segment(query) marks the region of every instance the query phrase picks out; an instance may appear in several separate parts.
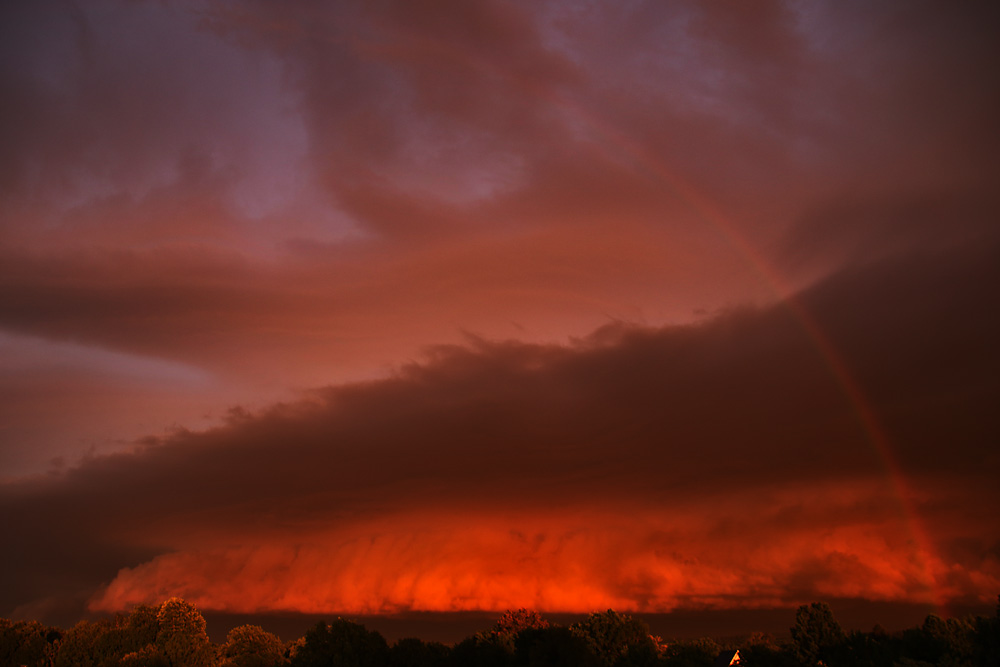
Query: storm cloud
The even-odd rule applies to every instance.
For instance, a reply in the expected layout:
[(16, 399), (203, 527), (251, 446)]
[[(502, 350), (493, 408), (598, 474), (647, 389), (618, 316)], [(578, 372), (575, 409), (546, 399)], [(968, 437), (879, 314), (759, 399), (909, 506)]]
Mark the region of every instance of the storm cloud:
[[(463, 345), (438, 347), (384, 379), (328, 387), (257, 412), (233, 410), (226, 424), (204, 431), (179, 431), (119, 454), (94, 457), (65, 473), (5, 485), (4, 511), (23, 540), (6, 549), (4, 572), (20, 573), (3, 603), (14, 609), (68, 591), (48, 575), (56, 565), (38, 552), (71, 548), (77, 557), (57, 569), (91, 587), (90, 608), (111, 611), (178, 593), (211, 610), (379, 613), (412, 610), (498, 609), (517, 604), (577, 613), (601, 605), (652, 611), (676, 608), (785, 605), (826, 595), (894, 601), (987, 601), (1000, 581), (995, 546), (982, 538), (969, 550), (969, 538), (993, 533), (996, 496), (989, 407), (997, 398), (996, 314), (969, 314), (982, 286), (996, 284), (996, 239), (954, 251), (900, 258), (846, 271), (779, 305), (734, 310), (692, 325), (656, 328), (614, 323), (566, 346), (472, 339)], [(848, 367), (865, 394), (848, 392), (830, 364)], [(875, 412), (890, 451), (882, 451), (861, 411)], [(817, 323), (837, 357), (826, 356), (802, 319)]]
[(0, 21), (0, 508), (7, 532), (0, 614), (40, 618), (67, 609), (110, 611), (176, 594), (221, 612), (463, 610), (530, 606), (556, 611), (778, 607), (832, 597), (937, 605), (990, 602), (1000, 587), (996, 516), (997, 308), (1000, 75), (996, 9), (915, 2), (717, 5), (688, 2), (618, 4), (451, 2), (420, 9), (412, 3), (206, 2), (181, 8), (153, 2), (74, 2), (5, 3)]

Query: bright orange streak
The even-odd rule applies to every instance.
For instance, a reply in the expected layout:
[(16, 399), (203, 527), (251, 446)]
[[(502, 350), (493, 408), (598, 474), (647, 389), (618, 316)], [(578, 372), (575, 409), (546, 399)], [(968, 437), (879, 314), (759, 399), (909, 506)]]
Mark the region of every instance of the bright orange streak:
[[(122, 572), (89, 603), (92, 610), (116, 611), (178, 595), (202, 608), (244, 612), (283, 611), (374, 614), (412, 610), (439, 611), (498, 610), (528, 606), (549, 612), (585, 612), (608, 608), (662, 613), (677, 608), (787, 607), (790, 587), (801, 592), (801, 581), (809, 581), (807, 595), (823, 597), (859, 597), (889, 601), (912, 601), (921, 567), (895, 546), (906, 539), (901, 525), (891, 516), (853, 516), (835, 524), (806, 518), (792, 530), (786, 524), (787, 512), (805, 502), (821, 515), (843, 508), (876, 503), (888, 493), (879, 483), (846, 490), (839, 486), (778, 489), (767, 502), (751, 507), (738, 497), (713, 507), (706, 498), (684, 509), (623, 507), (613, 510), (590, 507), (571, 513), (529, 509), (519, 513), (401, 514), (297, 534), (252, 535), (222, 534), (213, 526), (210, 543), (192, 545)], [(736, 518), (753, 539), (741, 539), (717, 527)], [(972, 572), (985, 591), (1000, 585), (995, 573)]]

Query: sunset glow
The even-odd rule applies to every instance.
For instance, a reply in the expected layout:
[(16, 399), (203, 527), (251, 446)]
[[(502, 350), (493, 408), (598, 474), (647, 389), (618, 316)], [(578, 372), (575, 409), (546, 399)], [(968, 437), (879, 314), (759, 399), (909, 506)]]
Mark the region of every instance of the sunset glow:
[(947, 616), (952, 608), (992, 608), (1000, 589), (1000, 460), (994, 414), (999, 403), (1000, 167), (1000, 53), (996, 10), (915, 3), (500, 2), (144, 2), (6, 2), (0, 17), (0, 512), (5, 524), (0, 616), (68, 622), (179, 596), (207, 611), (247, 615), (501, 611), (522, 608), (558, 613), (789, 609), (818, 599), (909, 605)]
[[(752, 608), (788, 606), (797, 586), (807, 586), (813, 596), (936, 603), (938, 594), (953, 596), (974, 593), (948, 583), (948, 565), (936, 560), (928, 562), (893, 516), (847, 520), (832, 528), (828, 522), (790, 532), (779, 530), (779, 517), (790, 509), (777, 501), (766, 517), (747, 516), (736, 507), (718, 508), (715, 513), (686, 508), (682, 519), (630, 508), (609, 515), (606, 509), (581, 507), (574, 512), (495, 517), (480, 512), (461, 515), (398, 516), (320, 532), (269, 537), (261, 534), (219, 536), (122, 571), (90, 602), (92, 610), (117, 611), (179, 595), (203, 608), (251, 613), (285, 611), (325, 614), (337, 611), (367, 615), (414, 610), (437, 611), (501, 610), (526, 606), (558, 612), (588, 613), (594, 609), (618, 608), (644, 612), (667, 612), (683, 606), (698, 608)], [(1000, 571), (968, 572), (972, 584), (990, 591), (1000, 585)], [(754, 540), (743, 543), (735, 532), (719, 529), (727, 521), (737, 521)], [(828, 513), (849, 508), (836, 502)], [(877, 498), (844, 499), (848, 504)]]

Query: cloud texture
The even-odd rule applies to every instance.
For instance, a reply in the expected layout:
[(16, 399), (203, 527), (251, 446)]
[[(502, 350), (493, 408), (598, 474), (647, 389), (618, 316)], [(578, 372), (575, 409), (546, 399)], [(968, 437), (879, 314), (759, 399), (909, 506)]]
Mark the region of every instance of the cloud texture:
[(9, 526), (0, 612), (29, 616), (77, 603), (104, 612), (178, 593), (209, 610), (386, 612), (534, 607), (562, 611), (782, 606), (827, 596), (944, 604), (993, 601), (1000, 585), (995, 515), (997, 356), (998, 72), (997, 11), (918, 2), (721, 5), (645, 2), (619, 4), (452, 2), (418, 10), (412, 3), (202, 2), (188, 6), (106, 1), (7, 3), (0, 13), (0, 285), (0, 511)]
[[(996, 493), (988, 407), (997, 397), (996, 315), (962, 318), (973, 287), (996, 279), (996, 242), (991, 247), (919, 257), (923, 277), (900, 283), (914, 259), (844, 273), (801, 295), (798, 311), (782, 306), (736, 311), (700, 324), (656, 329), (612, 325), (568, 346), (477, 341), (438, 349), (387, 379), (332, 387), (255, 414), (234, 411), (227, 424), (204, 432), (181, 431), (126, 453), (91, 459), (63, 475), (5, 486), (3, 503), (17, 534), (37, 536), (7, 551), (4, 571), (36, 574), (27, 581), (45, 581), (51, 563), (35, 560), (43, 544), (71, 544), (84, 563), (101, 559), (107, 584), (88, 601), (92, 609), (108, 611), (179, 594), (208, 609), (253, 612), (282, 610), (369, 613), (421, 610), (502, 609), (516, 604), (577, 613), (601, 606), (654, 611), (685, 607), (780, 606), (820, 597), (857, 597), (890, 601), (987, 601), (1000, 583), (1000, 564), (994, 542)], [(805, 315), (818, 321), (866, 389), (865, 399), (882, 421), (892, 451), (881, 451), (802, 322)], [(63, 564), (61, 570), (100, 582), (81, 565)], [(929, 326), (948, 321), (947, 331), (932, 335)], [(38, 593), (22, 582), (21, 597)]]

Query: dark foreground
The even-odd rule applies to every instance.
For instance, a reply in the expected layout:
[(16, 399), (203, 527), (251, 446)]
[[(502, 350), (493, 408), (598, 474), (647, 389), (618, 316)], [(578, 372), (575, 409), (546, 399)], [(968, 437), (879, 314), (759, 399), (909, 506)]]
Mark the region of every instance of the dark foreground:
[(645, 620), (610, 610), (594, 613), (571, 623), (560, 623), (524, 609), (506, 612), (487, 630), (475, 632), (451, 645), (407, 636), (388, 643), (382, 634), (356, 621), (341, 618), (316, 624), (300, 638), (286, 641), (254, 624), (234, 626), (220, 644), (209, 639), (205, 617), (192, 605), (175, 597), (155, 607), (142, 606), (112, 619), (82, 621), (66, 630), (32, 621), (0, 620), (0, 666), (65, 667), (668, 667), (712, 667), (725, 665), (791, 667), (842, 666), (901, 667), (945, 666), (950, 667), (1000, 667), (1000, 604), (996, 613), (945, 619), (931, 613), (918, 626), (890, 632), (877, 625), (870, 632), (844, 631), (827, 604), (816, 603), (798, 608), (789, 631), (777, 634), (759, 632), (732, 638), (665, 639), (652, 633)]

